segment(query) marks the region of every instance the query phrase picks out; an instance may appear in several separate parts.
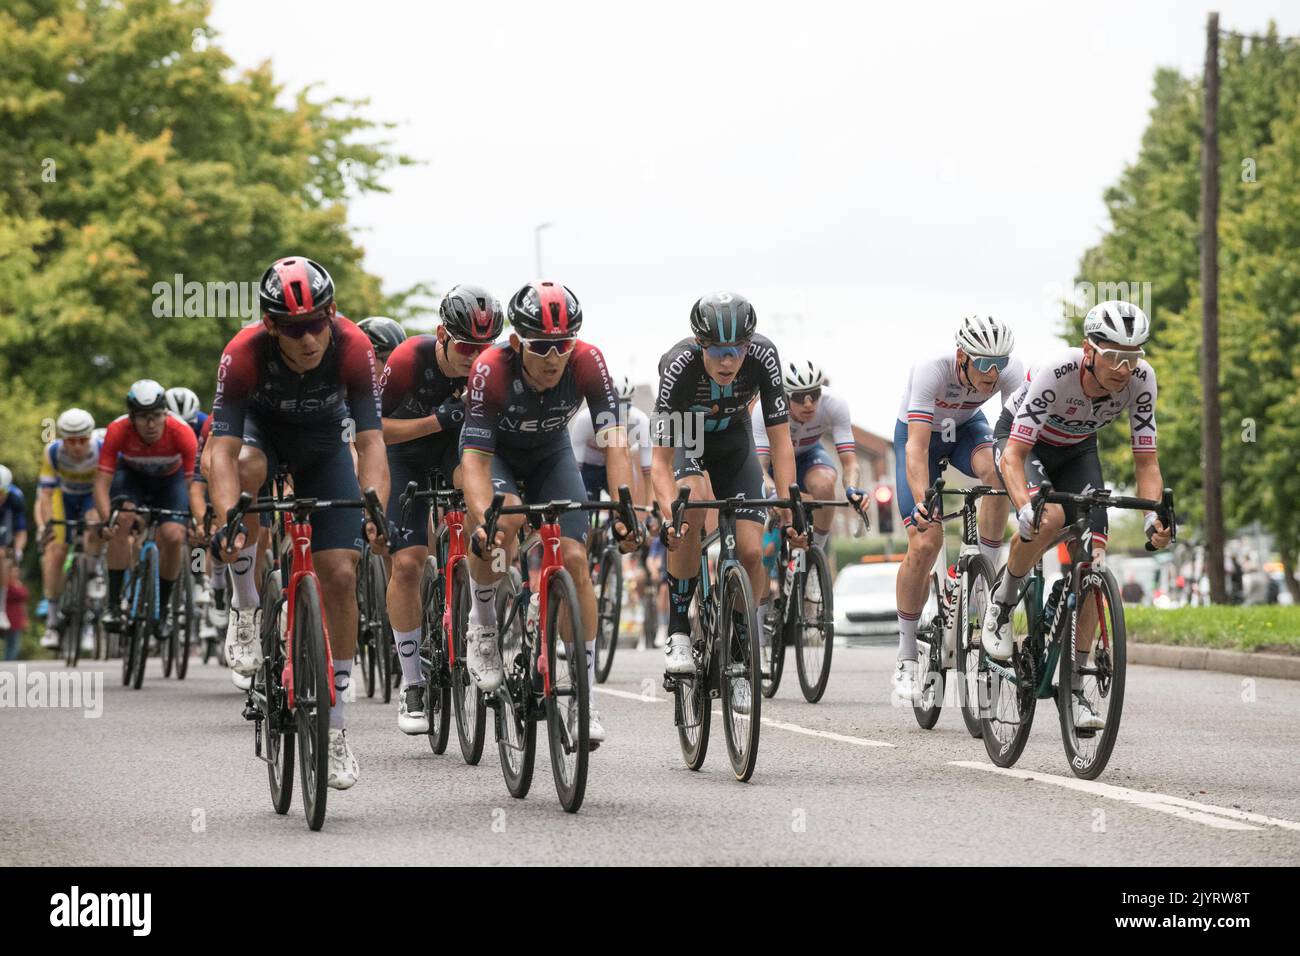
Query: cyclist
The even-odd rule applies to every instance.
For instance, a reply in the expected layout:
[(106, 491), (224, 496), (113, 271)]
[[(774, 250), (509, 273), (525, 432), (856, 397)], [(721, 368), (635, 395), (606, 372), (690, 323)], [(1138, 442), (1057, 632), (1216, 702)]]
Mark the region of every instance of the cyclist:
[[(618, 421), (625, 427), (630, 448), (637, 449), (640, 457), (641, 479), (632, 485), (634, 502), (639, 505), (648, 505), (650, 498), (651, 447), (649, 418), (646, 413), (632, 405), (635, 389), (625, 375), (619, 382), (618, 393), (619, 406)], [(589, 499), (598, 502), (602, 492), (608, 492), (605, 446), (598, 438), (591, 416), (576, 415), (570, 427), (570, 438)]]
[(190, 389), (183, 387), (174, 387), (166, 390), (166, 398), (168, 410), (174, 415), (182, 419), (193, 431), (197, 440), (209, 416), (200, 410), (200, 404), (197, 394)]
[[(463, 284), (450, 290), (440, 303), (440, 324), (433, 334), (413, 336), (398, 344), (389, 356), (380, 382), (383, 424), (391, 481), (387, 515), (394, 523), (401, 521), (400, 496), (411, 480), (423, 487), (430, 472), (437, 470), (446, 482), (459, 483), (458, 443), (465, 411), (460, 395), (477, 357), (495, 341), (504, 327), (504, 313), (498, 299), (481, 287)], [(387, 592), (389, 614), (403, 675), (403, 689), (399, 692), (398, 725), (403, 732), (414, 735), (428, 733), (424, 678), (419, 657), (421, 622), (420, 582), (428, 550), (429, 503), (425, 501), (412, 505), (408, 518), (410, 528), (392, 544), (393, 566)]]
[[(900, 634), (897, 661), (891, 684), (893, 697), (909, 704), (916, 696), (917, 649), (916, 630), (926, 598), (929, 574), (944, 545), (943, 529), (925, 510), (924, 493), (939, 476), (939, 463), (946, 458), (959, 471), (993, 487), (1002, 488), (994, 465), (992, 432), (980, 407), (996, 392), (1006, 399), (1023, 379), (1023, 364), (1011, 356), (1015, 337), (1007, 324), (993, 317), (964, 317), (955, 335), (956, 351), (914, 363), (902, 396), (894, 436), (898, 505), (908, 537), (908, 552), (898, 571), (896, 583), (897, 614)], [(979, 549), (995, 568), (1009, 509), (1005, 498), (995, 495), (979, 503)]]
[(5, 606), (12, 566), (20, 565), (28, 534), (27, 530), (24, 497), (20, 489), (14, 484), (11, 470), (0, 464), (0, 631), (10, 629), (10, 623)]
[[(821, 368), (810, 360), (789, 362), (785, 367), (783, 379), (790, 406), (790, 434), (794, 449), (797, 481), (801, 490), (818, 499), (827, 500), (835, 494), (836, 466), (822, 445), (822, 437), (829, 428), (839, 458), (846, 498), (861, 512), (870, 507), (866, 494), (859, 486), (860, 472), (848, 403), (839, 396), (824, 390), (830, 384)], [(755, 403), (751, 413), (751, 424), (760, 464), (766, 480), (770, 462), (770, 449), (759, 403)], [(824, 508), (813, 512), (812, 544), (824, 553), (830, 534), (832, 510)], [(819, 600), (817, 576), (808, 577), (809, 596), (814, 600)]]
[[(652, 469), (655, 497), (667, 517), (679, 484), (689, 486), (694, 499), (705, 495), (704, 476), (709, 475), (715, 497), (763, 498), (763, 482), (751, 429), (749, 403), (757, 394), (762, 406), (762, 424), (769, 440), (777, 487), (788, 488), (796, 473), (780, 359), (774, 343), (756, 332), (756, 315), (750, 303), (739, 294), (717, 293), (700, 298), (690, 312), (691, 336), (674, 345), (660, 358)], [(668, 549), (670, 600), (666, 671), (677, 674), (694, 672), (688, 613), (699, 575), (703, 517), (684, 512), (681, 530), (665, 520), (660, 533)], [(760, 634), (770, 602), (767, 575), (761, 560), (761, 542), (767, 511), (762, 509), (737, 510), (737, 550), (757, 599)], [(753, 691), (743, 679), (733, 682), (734, 708), (748, 714)], [(782, 528), (789, 524), (789, 510), (777, 509), (776, 519)]]
[(374, 353), (376, 372), (377, 376), (382, 374), (385, 365), (393, 351), (409, 337), (400, 324), (391, 318), (380, 316), (370, 316), (356, 324), (370, 339)]
[[(45, 448), (42, 454), (35, 511), (36, 527), (44, 528), (51, 519), (72, 521), (97, 519), (93, 498), (93, 487), (101, 445), (93, 439), (94, 421), (89, 412), (78, 408), (69, 408), (56, 419), (56, 439)], [(58, 605), (64, 582), (63, 566), (67, 555), (69, 539), (65, 525), (50, 529), (51, 539), (42, 557), (43, 609), (38, 608), (37, 617), (45, 615), (47, 622), (41, 645), (48, 648), (58, 647)], [(93, 576), (98, 576), (101, 539), (97, 536), (86, 535), (86, 551), (92, 556)], [(81, 637), (83, 650), (93, 649), (93, 631), (88, 624)]]
[[(461, 433), (463, 481), (468, 517), (474, 530), (469, 569), (473, 600), (467, 636), (467, 669), (478, 687), (492, 693), (503, 681), (503, 667), (497, 638), (495, 592), (504, 569), (493, 555), (513, 556), (521, 515), (501, 519), (495, 542), (487, 543), (482, 525), (494, 491), (506, 493), (506, 503), (584, 500), (586, 493), (569, 438), (568, 423), (585, 398), (598, 437), (607, 447), (608, 486), (630, 485), (631, 473), (626, 431), (617, 416), (617, 396), (601, 350), (577, 337), (583, 321), (581, 305), (571, 290), (557, 283), (541, 281), (520, 288), (508, 306), (512, 331), (509, 341), (482, 353), (469, 378), (466, 420)], [(589, 686), (594, 686), (597, 605), (584, 546), (590, 522), (584, 512), (562, 513), (563, 561), (574, 582), (583, 619)], [(611, 529), (625, 554), (639, 545), (640, 523), (631, 530), (615, 519)], [(607, 738), (596, 706), (589, 709), (589, 739), (593, 749)]]
[[(218, 517), (235, 505), (241, 490), (254, 494), (284, 466), (293, 477), (295, 495), (325, 499), (358, 499), (361, 487), (375, 487), (382, 503), (388, 496), (389, 478), (382, 437), (372, 345), (364, 333), (336, 310), (334, 281), (319, 263), (297, 256), (277, 260), (264, 273), (258, 286), (262, 321), (244, 328), (226, 345), (219, 367), (212, 414), (210, 495)], [(331, 705), (328, 784), (337, 790), (355, 785), (360, 768), (345, 736), (345, 700), (350, 681), (357, 634), (356, 573), (363, 523), (351, 509), (329, 509), (311, 514), (313, 562), (320, 580), (325, 623), (333, 659), (335, 702)], [(255, 578), (256, 536), (242, 530), (229, 541), (219, 528), (212, 544), (231, 571), (234, 603), (225, 643), (228, 662), (235, 672), (251, 678), (260, 665), (259, 603)], [(385, 529), (375, 529), (375, 547), (385, 547)], [(359, 464), (353, 469), (351, 442), (355, 441)]]
[[(124, 497), (137, 505), (189, 513), (189, 489), (195, 458), (195, 438), (192, 430), (182, 420), (168, 413), (165, 392), (156, 381), (145, 379), (134, 382), (127, 394), (128, 413), (110, 423), (101, 448), (93, 490), (95, 512), (106, 517), (112, 514), (111, 499)], [(109, 538), (107, 560), (109, 584), (109, 601), (103, 621), (106, 630), (119, 630), (122, 623), (121, 593), (124, 576), (131, 559), (131, 536), (139, 522), (124, 508), (113, 527), (100, 525), (99, 536)], [(159, 524), (156, 539), (159, 551), (159, 607), (166, 608), (181, 566), (188, 518), (169, 514)], [(167, 625), (165, 618), (157, 636), (160, 642), (164, 639)]]
[[(1150, 322), (1143, 310), (1128, 302), (1113, 300), (1096, 305), (1085, 315), (1082, 348), (1069, 348), (1035, 369), (1006, 403), (996, 429), (997, 465), (1016, 510), (1019, 535), (1012, 540), (1009, 558), (984, 618), (982, 644), (989, 656), (1005, 661), (1013, 655), (1011, 616), (1025, 578), (1062, 528), (1077, 519), (1077, 508), (1048, 504), (1043, 511), (1040, 530), (1034, 531), (1030, 493), (1046, 479), (1059, 491), (1082, 493), (1104, 487), (1095, 433), (1127, 410), (1138, 497), (1160, 499), (1163, 487), (1156, 446), (1156, 375), (1142, 347), (1149, 337)], [(1087, 602), (1081, 611), (1076, 646), (1075, 686), (1071, 688), (1079, 715), (1075, 725), (1081, 729), (1100, 730), (1105, 724), (1083, 695), (1080, 682), (1092, 647), (1097, 610)], [(1092, 512), (1089, 548), (1099, 561), (1104, 557), (1108, 527), (1105, 511)], [(1171, 534), (1153, 512), (1146, 512), (1145, 529), (1155, 547), (1168, 545)]]

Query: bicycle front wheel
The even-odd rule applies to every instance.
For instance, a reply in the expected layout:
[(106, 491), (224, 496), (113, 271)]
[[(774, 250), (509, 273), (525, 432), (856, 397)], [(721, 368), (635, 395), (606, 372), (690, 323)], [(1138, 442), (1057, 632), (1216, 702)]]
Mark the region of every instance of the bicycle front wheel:
[(184, 624), (183, 629), (179, 629), (179, 646), (176, 664), (177, 680), (184, 680), (187, 676), (190, 656), (193, 648), (198, 639), (199, 624), (195, 607), (195, 581), (192, 571), (186, 567), (175, 585), (181, 589), (179, 603)]
[(945, 678), (942, 660), (943, 631), (938, 614), (940, 587), (937, 575), (932, 572), (930, 576), (930, 597), (922, 610), (917, 630), (917, 648), (916, 697), (913, 704), (914, 715), (920, 728), (931, 730), (937, 723), (944, 701), (943, 687)]
[(331, 677), (326, 653), (322, 611), (317, 581), (314, 576), (306, 575), (299, 580), (294, 610), (293, 667), (294, 710), (304, 811), (310, 830), (319, 830), (324, 823), (327, 802), (328, 784), (329, 717), (331, 694)]
[(621, 619), (622, 589), (623, 584), (621, 555), (614, 547), (604, 549), (599, 565), (596, 587), (598, 616), (595, 652), (596, 656), (595, 675), (597, 683), (604, 683), (608, 677), (617, 646)]
[(834, 641), (833, 583), (825, 555), (815, 546), (807, 551), (807, 571), (802, 590), (802, 600), (794, 622), (796, 657), (800, 685), (806, 702), (817, 703), (824, 694), (829, 677)]
[(719, 654), (720, 692), (726, 741), (732, 768), (737, 780), (744, 782), (751, 778), (756, 765), (761, 721), (761, 693), (757, 693), (761, 680), (759, 643), (755, 610), (747, 573), (738, 565), (728, 565), (721, 576), (717, 642)]
[(76, 667), (80, 658), (81, 637), (85, 615), (86, 571), (84, 561), (81, 557), (76, 557), (72, 569), (67, 579), (63, 595), (60, 601), (60, 615), (63, 619), (62, 638), (65, 654), (65, 662), (68, 667)]
[(481, 759), (485, 740), (486, 712), (481, 693), (467, 671), (467, 629), (471, 601), (468, 558), (458, 561), (453, 573), (452, 628), (455, 662), (451, 671), (451, 693), (455, 714), (458, 740), (463, 759), (470, 765), (477, 765)]
[(978, 739), (983, 735), (982, 716), (987, 713), (989, 701), (988, 672), (979, 643), (983, 620), (992, 593), (994, 574), (991, 567), (981, 554), (970, 558), (963, 576), (954, 611), (956, 619), (956, 679), (960, 706), (964, 723), (971, 736)]
[[(524, 642), (524, 611), (517, 601), (521, 579), (512, 567), (498, 586), (497, 614), (501, 635), (504, 679), (496, 698), (497, 740), (500, 763), (508, 791), (515, 799), (524, 799), (530, 789), (535, 763), (537, 723), (526, 716), (526, 701), (531, 700), (532, 690), (531, 675), (528, 664), (529, 649)], [(509, 626), (503, 626), (509, 617)]]
[[(1084, 779), (1095, 779), (1105, 769), (1117, 738), (1121, 719), (1126, 675), (1126, 627), (1120, 590), (1110, 570), (1093, 569), (1083, 576), (1078, 600), (1070, 622), (1074, 653), (1069, 652), (1067, 643), (1061, 655), (1058, 687), (1060, 723), (1067, 758), (1075, 775)], [(1081, 645), (1089, 647), (1087, 664), (1080, 662)]]
[(1010, 767), (1017, 761), (1027, 742), (1033, 721), (1037, 698), (1038, 666), (1035, 655), (1036, 641), (1027, 633), (1031, 621), (1041, 620), (1041, 610), (1030, 608), (1038, 589), (1031, 586), (1025, 586), (1020, 605), (1024, 614), (1013, 614), (1013, 627), (1015, 631), (1015, 646), (1011, 661), (1000, 663), (984, 657), (988, 671), (988, 708), (982, 719), (982, 737), (989, 757), (996, 766)]
[(449, 739), (452, 716), (451, 711), (450, 677), (447, 666), (446, 637), (443, 627), (443, 584), (436, 559), (431, 555), (426, 559), (421, 578), (422, 635), (421, 640), (421, 665), (426, 677), (426, 711), (429, 723), (427, 738), (433, 753), (440, 755), (445, 752)]
[[(545, 648), (548, 671), (551, 676), (551, 694), (546, 698), (545, 707), (552, 769), (559, 802), (566, 812), (574, 813), (581, 807), (585, 794), (590, 749), (588, 720), (590, 705), (584, 629), (574, 583), (567, 571), (562, 569), (551, 577), (549, 586)], [(566, 654), (561, 658), (557, 652), (560, 641), (564, 644)]]

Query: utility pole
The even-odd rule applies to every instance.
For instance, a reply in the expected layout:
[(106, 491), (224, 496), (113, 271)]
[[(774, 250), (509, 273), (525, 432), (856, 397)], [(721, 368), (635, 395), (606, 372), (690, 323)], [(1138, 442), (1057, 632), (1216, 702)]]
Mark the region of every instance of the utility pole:
[(549, 222), (545, 222), (535, 226), (535, 246), (536, 278), (540, 280), (544, 277), (542, 266), (541, 241), (541, 232), (549, 227), (553, 224)]
[(1220, 186), (1218, 136), (1219, 81), (1219, 16), (1212, 11), (1208, 18), (1204, 81), (1204, 122), (1201, 179), (1201, 277), (1203, 339), (1201, 363), (1203, 459), (1205, 514), (1206, 561), (1212, 603), (1226, 603), (1224, 524), (1222, 504), (1222, 442), (1219, 382), (1219, 329), (1217, 230)]

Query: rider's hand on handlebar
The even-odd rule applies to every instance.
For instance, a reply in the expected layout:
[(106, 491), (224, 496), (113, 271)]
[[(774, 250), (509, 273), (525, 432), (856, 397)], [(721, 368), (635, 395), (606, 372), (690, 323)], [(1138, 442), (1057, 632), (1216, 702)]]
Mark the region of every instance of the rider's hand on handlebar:
[(1160, 549), (1165, 547), (1170, 543), (1172, 536), (1171, 530), (1162, 523), (1155, 512), (1148, 512), (1145, 519), (1145, 530), (1149, 541), (1155, 548)]
[(1035, 519), (1033, 503), (1027, 503), (1017, 512), (1018, 530), (1020, 538), (1025, 541), (1030, 541), (1037, 535), (1034, 527)]
[(933, 522), (932, 516), (926, 509), (923, 503), (918, 503), (914, 506), (911, 516), (914, 526), (919, 533), (925, 533)]

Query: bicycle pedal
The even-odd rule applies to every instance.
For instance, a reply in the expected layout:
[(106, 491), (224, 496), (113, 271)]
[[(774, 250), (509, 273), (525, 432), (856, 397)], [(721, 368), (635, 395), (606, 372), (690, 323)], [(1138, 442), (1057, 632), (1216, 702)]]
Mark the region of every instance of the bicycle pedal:
[(251, 700), (246, 702), (242, 715), (245, 720), (251, 720), (255, 721), (260, 720), (261, 715), (259, 710), (253, 704)]

